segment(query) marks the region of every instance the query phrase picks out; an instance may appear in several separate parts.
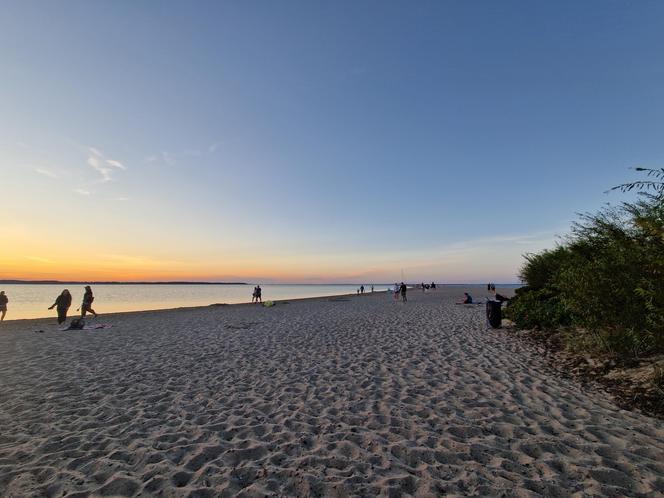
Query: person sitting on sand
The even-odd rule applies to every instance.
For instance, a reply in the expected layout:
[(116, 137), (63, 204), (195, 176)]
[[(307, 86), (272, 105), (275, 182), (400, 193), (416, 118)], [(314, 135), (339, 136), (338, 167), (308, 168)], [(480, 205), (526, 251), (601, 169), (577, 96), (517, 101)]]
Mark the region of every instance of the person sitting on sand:
[(57, 307), (58, 320), (58, 324), (61, 324), (65, 322), (67, 317), (67, 313), (72, 301), (72, 297), (68, 289), (64, 289), (60, 295), (56, 299), (53, 305), (48, 308), (49, 310)]
[(464, 292), (464, 298), (462, 301), (455, 303), (458, 304), (473, 304), (473, 300), (471, 295), (466, 292)]
[(8, 297), (6, 296), (5, 291), (0, 291), (0, 321), (3, 321), (7, 312)]
[(85, 286), (85, 291), (80, 309), (81, 311), (81, 317), (85, 317), (87, 312), (92, 313), (96, 318), (97, 314), (92, 307), (92, 302), (94, 301), (94, 297), (90, 285)]

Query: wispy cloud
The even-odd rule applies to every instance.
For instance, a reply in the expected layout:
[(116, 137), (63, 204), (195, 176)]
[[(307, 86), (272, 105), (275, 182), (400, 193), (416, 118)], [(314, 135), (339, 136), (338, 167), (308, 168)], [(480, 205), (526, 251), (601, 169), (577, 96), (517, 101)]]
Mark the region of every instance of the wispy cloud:
[(48, 169), (39, 167), (40, 168), (35, 168), (35, 172), (47, 177), (55, 179), (59, 178), (59, 175), (55, 172)]
[(112, 181), (113, 179), (112, 173), (114, 169), (126, 170), (128, 168), (122, 163), (114, 159), (109, 159), (99, 150), (93, 147), (89, 147), (88, 150), (89, 154), (88, 155), (87, 163), (97, 171), (98, 171), (101, 176), (99, 182), (104, 183)]
[(169, 165), (171, 165), (175, 164), (176, 160), (175, 160), (174, 156), (167, 151), (162, 151), (161, 154), (163, 161)]
[(80, 195), (87, 196), (88, 196), (92, 193), (91, 192), (85, 189), (81, 188), (77, 188), (73, 190), (75, 191), (74, 192)]
[(118, 161), (114, 160), (108, 160), (105, 162), (111, 166), (112, 166), (122, 170), (126, 170), (127, 169), (123, 164)]
[(214, 153), (218, 148), (221, 144), (221, 142), (215, 142), (209, 146), (208, 150), (210, 153)]

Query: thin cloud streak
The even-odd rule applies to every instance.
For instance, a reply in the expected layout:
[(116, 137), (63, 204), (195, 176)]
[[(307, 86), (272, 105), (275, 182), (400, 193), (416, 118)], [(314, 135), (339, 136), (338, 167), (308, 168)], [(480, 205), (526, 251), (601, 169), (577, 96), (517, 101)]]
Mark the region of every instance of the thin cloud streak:
[(100, 183), (106, 183), (114, 180), (112, 174), (114, 169), (127, 170), (127, 167), (119, 161), (106, 158), (100, 150), (93, 147), (89, 147), (88, 150), (89, 151), (87, 163), (101, 175)]

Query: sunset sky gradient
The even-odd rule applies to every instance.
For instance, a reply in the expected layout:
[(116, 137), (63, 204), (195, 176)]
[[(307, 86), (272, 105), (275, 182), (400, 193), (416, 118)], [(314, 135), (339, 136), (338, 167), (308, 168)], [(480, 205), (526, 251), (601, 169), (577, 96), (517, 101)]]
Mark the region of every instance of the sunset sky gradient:
[(244, 2), (95, 1), (42, 2), (4, 1), (0, 16), (0, 279), (269, 281), (276, 282), (390, 282), (399, 279), (454, 282), (516, 282), (522, 254), (552, 246), (578, 213), (625, 199), (605, 190), (634, 176), (629, 166), (664, 166), (664, 1), (480, 2), (443, 1), (427, 2)]

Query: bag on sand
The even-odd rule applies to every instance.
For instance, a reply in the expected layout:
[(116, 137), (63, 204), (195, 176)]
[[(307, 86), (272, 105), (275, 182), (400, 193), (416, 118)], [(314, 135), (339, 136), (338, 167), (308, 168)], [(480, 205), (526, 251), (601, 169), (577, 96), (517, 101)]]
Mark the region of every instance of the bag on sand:
[(72, 320), (69, 326), (66, 330), (83, 330), (83, 329), (85, 325), (85, 321), (81, 318), (77, 318)]
[(501, 302), (497, 301), (487, 301), (486, 306), (486, 310), (487, 320), (492, 328), (500, 328), (502, 319)]

